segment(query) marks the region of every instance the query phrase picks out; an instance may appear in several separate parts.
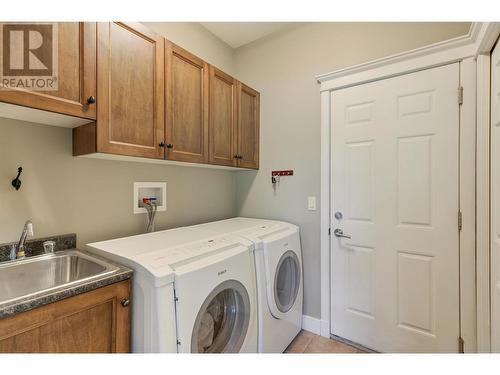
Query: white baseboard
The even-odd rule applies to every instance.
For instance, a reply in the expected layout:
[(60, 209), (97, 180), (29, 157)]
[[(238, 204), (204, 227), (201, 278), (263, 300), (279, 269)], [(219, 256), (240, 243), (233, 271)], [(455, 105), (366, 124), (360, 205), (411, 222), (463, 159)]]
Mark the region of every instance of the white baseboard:
[(329, 326), (329, 322), (318, 319), (307, 315), (303, 315), (302, 320), (302, 329), (313, 333), (319, 335), (326, 337), (330, 337)]

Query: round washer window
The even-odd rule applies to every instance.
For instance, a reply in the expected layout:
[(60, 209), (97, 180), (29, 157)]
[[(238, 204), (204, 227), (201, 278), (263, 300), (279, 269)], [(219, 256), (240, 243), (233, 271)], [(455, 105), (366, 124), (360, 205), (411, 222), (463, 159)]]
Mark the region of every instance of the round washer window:
[(279, 311), (285, 313), (291, 309), (296, 300), (299, 289), (301, 278), (298, 258), (294, 251), (288, 250), (283, 254), (278, 263), (275, 276), (274, 285), (274, 291), (276, 304)]
[(194, 353), (236, 353), (241, 349), (247, 333), (250, 317), (250, 301), (248, 293), (243, 285), (239, 282), (235, 280), (227, 280), (216, 287), (205, 300), (196, 318), (193, 330), (191, 342), (191, 351)]

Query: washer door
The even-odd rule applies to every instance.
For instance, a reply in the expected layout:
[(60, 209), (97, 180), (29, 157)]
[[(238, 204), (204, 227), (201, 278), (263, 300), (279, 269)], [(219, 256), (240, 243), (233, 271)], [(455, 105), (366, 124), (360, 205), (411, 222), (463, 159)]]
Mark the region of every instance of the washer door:
[(192, 333), (191, 344), (191, 351), (194, 353), (235, 353), (239, 352), (243, 344), (247, 334), (250, 318), (250, 301), (248, 293), (243, 284), (235, 280), (227, 280), (219, 285), (211, 292), (202, 305), (197, 315)]
[(291, 250), (287, 250), (280, 258), (276, 268), (274, 280), (274, 299), (277, 309), (282, 313), (286, 313), (291, 309), (295, 302), (300, 288), (301, 277), (301, 273), (299, 260), (295, 252)]

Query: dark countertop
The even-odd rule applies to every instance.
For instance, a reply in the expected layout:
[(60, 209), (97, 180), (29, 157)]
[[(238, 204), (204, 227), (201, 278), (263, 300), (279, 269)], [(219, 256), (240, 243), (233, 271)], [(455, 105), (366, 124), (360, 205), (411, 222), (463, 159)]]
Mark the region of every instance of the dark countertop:
[(118, 270), (110, 274), (95, 278), (91, 280), (85, 281), (64, 287), (64, 286), (55, 290), (40, 293), (34, 296), (30, 296), (26, 298), (12, 301), (4, 304), (0, 303), (0, 319), (8, 317), (26, 311), (51, 303), (96, 289), (131, 278), (133, 273), (131, 269), (120, 265), (105, 258), (76, 249), (72, 249), (96, 258), (104, 260), (108, 263), (118, 266)]

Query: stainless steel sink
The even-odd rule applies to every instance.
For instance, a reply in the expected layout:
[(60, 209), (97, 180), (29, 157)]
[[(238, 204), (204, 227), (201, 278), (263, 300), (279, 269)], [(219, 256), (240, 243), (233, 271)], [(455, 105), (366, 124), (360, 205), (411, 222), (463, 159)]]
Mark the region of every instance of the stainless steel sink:
[(76, 250), (68, 250), (19, 260), (0, 263), (0, 305), (8, 304), (17, 300), (34, 297), (40, 294), (63, 289), (76, 284), (82, 284), (109, 274), (118, 271), (119, 267), (86, 253)]

